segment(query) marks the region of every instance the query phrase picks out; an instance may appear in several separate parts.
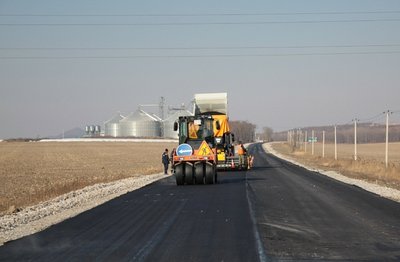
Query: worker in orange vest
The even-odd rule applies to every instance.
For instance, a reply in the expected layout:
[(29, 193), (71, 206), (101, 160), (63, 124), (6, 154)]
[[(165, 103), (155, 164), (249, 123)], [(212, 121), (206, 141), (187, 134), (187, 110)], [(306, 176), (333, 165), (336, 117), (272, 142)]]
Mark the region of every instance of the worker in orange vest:
[(242, 143), (243, 142), (239, 142), (238, 154), (239, 156), (239, 167), (242, 168), (244, 167), (244, 159), (245, 155), (247, 152), (247, 151), (244, 147)]

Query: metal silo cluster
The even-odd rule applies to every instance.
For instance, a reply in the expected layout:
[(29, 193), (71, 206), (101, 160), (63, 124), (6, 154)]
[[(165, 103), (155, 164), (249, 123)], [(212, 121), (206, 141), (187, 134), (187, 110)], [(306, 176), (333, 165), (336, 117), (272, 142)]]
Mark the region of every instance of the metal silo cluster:
[(157, 117), (146, 112), (142, 110), (138, 110), (135, 112), (130, 114), (119, 122), (119, 136), (124, 137), (160, 137), (161, 133), (160, 125), (160, 121)]
[(192, 113), (184, 109), (175, 110), (164, 120), (154, 114), (149, 113), (139, 108), (138, 110), (129, 114), (125, 117), (119, 113), (104, 123), (104, 136), (109, 137), (131, 137), (154, 138), (162, 137), (165, 138), (178, 138), (178, 132), (173, 130), (173, 126), (180, 116), (192, 115)]
[(105, 128), (104, 132), (105, 136), (118, 137), (120, 133), (119, 123), (124, 117), (119, 113), (107, 121), (105, 123)]
[(119, 113), (104, 123), (105, 128), (104, 131), (104, 135), (110, 137), (161, 137), (161, 126), (162, 120), (155, 115), (151, 114), (139, 109), (139, 110), (129, 114), (125, 117), (120, 114)]

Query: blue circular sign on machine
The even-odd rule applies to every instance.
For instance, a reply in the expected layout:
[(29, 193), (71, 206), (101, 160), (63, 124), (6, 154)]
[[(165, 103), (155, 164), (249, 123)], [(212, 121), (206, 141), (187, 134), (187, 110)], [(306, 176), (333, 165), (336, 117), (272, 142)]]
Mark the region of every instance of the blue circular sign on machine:
[(188, 156), (192, 155), (193, 151), (192, 147), (188, 144), (182, 144), (177, 147), (176, 152), (177, 156)]

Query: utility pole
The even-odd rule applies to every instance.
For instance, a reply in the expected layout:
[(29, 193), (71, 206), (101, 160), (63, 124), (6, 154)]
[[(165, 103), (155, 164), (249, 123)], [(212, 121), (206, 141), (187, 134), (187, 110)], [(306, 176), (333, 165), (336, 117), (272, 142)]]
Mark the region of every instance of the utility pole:
[(293, 128), (291, 131), (291, 139), (292, 143), (292, 147), (294, 150), (296, 146), (295, 133)]
[(314, 137), (315, 133), (313, 129), (312, 131), (312, 155), (314, 155), (314, 144), (315, 138)]
[(323, 131), (323, 139), (322, 152), (322, 156), (324, 159), (325, 155), (325, 131)]
[(300, 130), (300, 138), (299, 139), (301, 144), (301, 148), (299, 149), (304, 149), (304, 143), (305, 145), (304, 140), (304, 134), (303, 130)]
[(297, 128), (296, 131), (296, 142), (297, 148), (300, 148), (301, 147), (300, 140), (300, 129)]
[(305, 147), (304, 148), (306, 154), (307, 151), (308, 137), (307, 130), (305, 132)]
[[(161, 95), (159, 106), (159, 112), (161, 120), (164, 121), (165, 119), (164, 113), (165, 111), (165, 98), (162, 96)], [(162, 138), (164, 135), (164, 127), (163, 123), (160, 124), (161, 127), (160, 134)]]
[(387, 169), (388, 167), (388, 149), (389, 133), (389, 116), (390, 112), (389, 109), (386, 113), (386, 137), (385, 154), (385, 165)]
[(300, 133), (298, 128), (296, 131), (296, 145), (299, 149), (300, 145), (300, 142), (299, 144), (300, 140)]
[(335, 160), (337, 160), (337, 127), (335, 124), (334, 129), (334, 140), (335, 146), (334, 144), (335, 153), (334, 151), (335, 155)]
[(162, 96), (160, 97), (159, 110), (160, 117), (163, 121), (165, 117), (164, 113), (165, 111), (164, 107), (165, 109), (165, 98)]
[(357, 158), (357, 123), (358, 119), (356, 118), (352, 121), (354, 121), (354, 159), (356, 162)]

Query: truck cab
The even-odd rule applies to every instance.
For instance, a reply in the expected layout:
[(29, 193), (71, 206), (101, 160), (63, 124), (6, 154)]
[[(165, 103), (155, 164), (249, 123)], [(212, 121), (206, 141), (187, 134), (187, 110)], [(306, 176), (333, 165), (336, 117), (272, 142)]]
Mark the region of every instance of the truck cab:
[(175, 131), (179, 130), (178, 134), (179, 140), (179, 144), (187, 143), (195, 149), (198, 149), (203, 141), (206, 141), (208, 145), (212, 148), (214, 148), (216, 144), (215, 137), (214, 138), (213, 120), (212, 116), (205, 116), (186, 116), (180, 117), (178, 121), (174, 127)]

